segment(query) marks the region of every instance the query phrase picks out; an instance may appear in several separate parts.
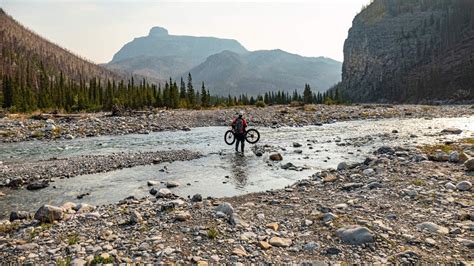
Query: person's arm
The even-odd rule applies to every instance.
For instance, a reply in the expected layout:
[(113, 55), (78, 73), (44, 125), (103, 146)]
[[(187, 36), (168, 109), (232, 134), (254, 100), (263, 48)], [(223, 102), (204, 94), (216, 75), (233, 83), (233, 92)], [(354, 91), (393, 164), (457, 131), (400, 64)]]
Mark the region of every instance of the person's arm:
[(231, 125), (233, 128), (235, 124), (237, 119), (235, 118), (234, 118), (231, 124)]
[(248, 125), (246, 119), (243, 119), (243, 126), (245, 129)]

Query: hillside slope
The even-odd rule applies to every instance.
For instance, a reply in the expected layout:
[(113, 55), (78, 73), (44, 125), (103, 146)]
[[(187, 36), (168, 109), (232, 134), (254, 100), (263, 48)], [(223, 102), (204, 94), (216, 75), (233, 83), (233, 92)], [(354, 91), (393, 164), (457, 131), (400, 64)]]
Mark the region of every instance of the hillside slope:
[(55, 44), (50, 42), (24, 27), (0, 9), (0, 74), (2, 77), (6, 75), (11, 77), (20, 75), (24, 82), (28, 81), (34, 86), (39, 84), (40, 75), (45, 74), (50, 77), (59, 75), (61, 70), (65, 78), (76, 80), (83, 79), (88, 80), (89, 78), (96, 77), (104, 79), (111, 78), (119, 79), (121, 76), (113, 72), (88, 61)]
[(281, 90), (292, 91), (296, 89), (301, 93), (305, 84), (309, 84), (316, 91), (323, 91), (332, 85), (340, 81), (341, 63), (328, 58), (320, 57), (316, 58), (310, 57), (304, 57), (279, 50), (264, 50), (240, 54), (227, 51), (211, 56), (203, 63), (189, 71), (196, 81), (206, 81), (206, 87), (210, 89), (211, 93), (224, 96), (229, 94), (234, 95), (242, 93), (246, 93), (249, 95), (256, 95), (271, 91)]
[(376, 0), (356, 16), (344, 46), (344, 60), (342, 74), (342, 82), (338, 87), (345, 98), (357, 102), (406, 102), (410, 103), (439, 101), (469, 101), (474, 99), (474, 0), (419, 0), (415, 1), (393, 0)]

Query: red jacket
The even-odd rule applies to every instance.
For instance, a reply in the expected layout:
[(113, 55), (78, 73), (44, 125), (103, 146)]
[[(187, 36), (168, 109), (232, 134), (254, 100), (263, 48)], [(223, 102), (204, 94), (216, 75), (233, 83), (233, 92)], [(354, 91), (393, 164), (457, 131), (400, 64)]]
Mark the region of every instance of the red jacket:
[[(241, 133), (242, 135), (245, 131), (245, 129), (248, 125), (246, 119), (242, 118), (241, 118), (243, 121), (243, 126), (244, 132), (235, 132), (237, 133)], [(233, 129), (234, 127), (235, 126), (237, 121), (240, 118), (234, 118), (233, 122), (232, 120), (232, 124), (231, 125)]]

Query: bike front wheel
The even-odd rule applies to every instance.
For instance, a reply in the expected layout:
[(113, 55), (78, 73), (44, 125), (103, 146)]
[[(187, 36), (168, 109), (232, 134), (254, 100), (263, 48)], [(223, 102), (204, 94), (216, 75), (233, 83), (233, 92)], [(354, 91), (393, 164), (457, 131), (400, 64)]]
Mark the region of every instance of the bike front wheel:
[(250, 144), (254, 144), (259, 141), (260, 137), (260, 133), (255, 129), (250, 129), (246, 132), (245, 137), (246, 141), (250, 143)]
[(224, 137), (225, 143), (229, 145), (233, 145), (235, 142), (235, 136), (232, 130), (228, 130), (225, 134)]

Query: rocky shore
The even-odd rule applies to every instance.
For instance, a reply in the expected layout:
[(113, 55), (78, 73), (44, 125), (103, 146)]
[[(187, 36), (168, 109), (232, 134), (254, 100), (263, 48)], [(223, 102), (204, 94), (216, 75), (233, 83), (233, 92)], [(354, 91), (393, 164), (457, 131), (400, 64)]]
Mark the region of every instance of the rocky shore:
[(112, 116), (108, 113), (80, 114), (68, 115), (36, 115), (32, 116), (18, 115), (9, 115), (0, 119), (0, 143), (34, 140), (67, 139), (105, 135), (119, 135), (135, 133), (142, 134), (167, 130), (188, 130), (193, 127), (218, 126), (227, 126), (238, 110), (245, 110), (246, 116), (251, 122), (251, 126), (294, 126), (317, 125), (339, 121), (367, 119), (400, 118), (426, 118), (470, 116), (474, 115), (474, 109), (471, 105), (435, 106), (407, 105), (339, 105), (335, 106), (321, 105), (308, 105), (303, 107), (271, 106), (263, 108), (243, 107), (225, 109), (203, 110), (156, 110), (131, 113), (125, 116)]
[(57, 178), (69, 178), (81, 175), (98, 173), (133, 167), (142, 165), (157, 164), (165, 162), (182, 161), (195, 159), (201, 156), (199, 153), (186, 150), (179, 150), (175, 151), (163, 151), (149, 152), (127, 153), (116, 153), (108, 155), (88, 155), (64, 158), (53, 158), (49, 160), (45, 160), (28, 162), (5, 162), (0, 165), (0, 186), (6, 186), (14, 188), (25, 187), (30, 190), (34, 190), (44, 188)]
[(155, 195), (143, 199), (127, 198), (116, 204), (95, 207), (85, 204), (67, 203), (60, 207), (45, 205), (34, 214), (13, 212), (11, 221), (2, 221), (0, 228), (0, 256), (3, 262), (24, 263), (64, 264), (153, 262), (207, 265), (208, 264), (244, 262), (289, 263), (299, 262), (398, 263), (453, 263), (467, 265), (473, 263), (474, 237), (473, 174), (474, 166), (472, 142), (456, 145), (456, 151), (390, 147), (381, 147), (363, 162), (355, 164), (339, 163), (338, 169), (319, 172), (284, 189), (264, 192), (229, 198), (212, 199), (194, 195), (191, 200), (173, 195), (173, 185), (158, 185), (150, 190)]

